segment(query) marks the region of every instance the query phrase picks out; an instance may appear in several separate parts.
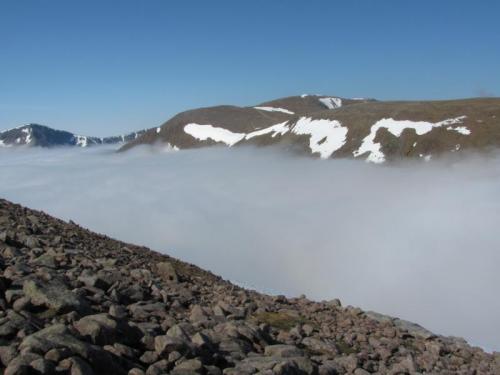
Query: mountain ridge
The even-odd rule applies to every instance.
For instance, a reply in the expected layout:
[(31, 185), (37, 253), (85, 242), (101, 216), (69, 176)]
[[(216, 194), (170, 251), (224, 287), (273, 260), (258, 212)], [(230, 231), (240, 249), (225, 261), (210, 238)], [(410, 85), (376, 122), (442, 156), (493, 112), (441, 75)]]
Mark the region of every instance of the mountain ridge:
[(44, 125), (34, 123), (30, 123), (14, 128), (0, 131), (0, 147), (27, 146), (52, 147), (61, 146), (68, 146), (87, 147), (95, 145), (125, 143), (140, 136), (145, 130), (130, 133), (122, 136), (100, 137), (96, 137), (79, 135), (63, 130), (54, 129)]
[(195, 109), (177, 114), (159, 127), (150, 129), (139, 137), (121, 147), (119, 151), (125, 151), (142, 144), (157, 144), (176, 149), (184, 149), (220, 145), (232, 146), (249, 145), (262, 146), (279, 145), (291, 148), (305, 154), (311, 154), (323, 158), (340, 157), (359, 158), (376, 163), (409, 157), (426, 159), (446, 153), (464, 150), (477, 150), (500, 146), (500, 98), (476, 98), (449, 100), (417, 101), (379, 101), (372, 99), (347, 99), (339, 97), (311, 95), (288, 97), (262, 103), (252, 107), (220, 106)]
[[(118, 151), (123, 152), (140, 145), (154, 145), (176, 150), (214, 146), (278, 146), (306, 155), (323, 158), (355, 158), (377, 163), (408, 158), (427, 160), (445, 154), (467, 151), (482, 151), (500, 147), (500, 98), (473, 98), (448, 100), (384, 101), (369, 99), (306, 94), (271, 100), (252, 106), (221, 105), (191, 109), (178, 113), (159, 126), (117, 137), (85, 137), (35, 124), (31, 124), (0, 132), (0, 146), (8, 147), (28, 144), (32, 146), (52, 147), (62, 145), (83, 147), (101, 144), (123, 144)], [(45, 132), (37, 132), (42, 127)]]

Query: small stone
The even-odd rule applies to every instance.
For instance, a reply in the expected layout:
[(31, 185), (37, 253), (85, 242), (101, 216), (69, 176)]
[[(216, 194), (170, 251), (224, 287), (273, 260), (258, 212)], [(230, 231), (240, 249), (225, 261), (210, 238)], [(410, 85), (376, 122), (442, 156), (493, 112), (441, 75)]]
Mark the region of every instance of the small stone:
[(67, 348), (55, 348), (50, 350), (46, 353), (44, 357), (48, 360), (57, 363), (61, 361), (74, 355), (73, 351)]
[(106, 290), (110, 285), (100, 277), (96, 274), (88, 270), (86, 270), (78, 277), (78, 281), (79, 281), (88, 286), (93, 287), (104, 290)]
[(14, 310), (15, 311), (19, 312), (26, 309), (30, 304), (30, 299), (27, 297), (20, 297), (22, 298), (18, 298), (12, 305)]
[(164, 335), (155, 337), (155, 350), (158, 355), (168, 354), (173, 351), (186, 351), (187, 345), (185, 341), (181, 339), (174, 337)]
[(189, 317), (189, 320), (194, 323), (195, 322), (200, 322), (207, 321), (208, 319), (208, 315), (201, 306), (197, 305), (196, 305), (192, 307)]
[(161, 360), (149, 366), (147, 370), (146, 371), (146, 375), (161, 375), (167, 373), (167, 368), (168, 370), (169, 365), (168, 361), (165, 360)]
[(7, 367), (11, 360), (13, 360), (17, 355), (17, 351), (15, 346), (13, 345), (9, 345), (11, 346), (0, 346), (0, 360), (4, 366), (5, 367)]
[(157, 353), (154, 351), (145, 351), (141, 357), (140, 358), (141, 362), (145, 363), (146, 364), (151, 364), (157, 361), (158, 361), (159, 357)]
[(71, 375), (92, 375), (95, 373), (94, 372), (91, 366), (86, 362), (82, 359), (78, 357), (71, 357), (70, 359), (72, 363), (71, 368)]
[(39, 358), (31, 362), (30, 365), (34, 370), (41, 374), (53, 374), (55, 371), (55, 367), (54, 363), (43, 358)]
[(184, 361), (179, 364), (174, 368), (173, 373), (177, 372), (192, 373), (200, 373), (203, 368), (203, 363), (198, 359), (190, 359), (185, 361)]
[(117, 319), (122, 319), (126, 318), (128, 314), (127, 310), (124, 306), (118, 305), (111, 305), (109, 309), (109, 315)]

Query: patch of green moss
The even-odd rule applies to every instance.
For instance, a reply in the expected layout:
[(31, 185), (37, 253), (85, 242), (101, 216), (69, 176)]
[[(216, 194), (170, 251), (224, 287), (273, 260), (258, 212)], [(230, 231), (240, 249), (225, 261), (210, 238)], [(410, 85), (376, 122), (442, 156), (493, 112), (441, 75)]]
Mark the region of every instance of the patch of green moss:
[(351, 346), (348, 345), (345, 341), (341, 340), (337, 341), (336, 340), (336, 345), (339, 350), (341, 353), (342, 354), (351, 355), (349, 354), (354, 354), (358, 353), (358, 350), (357, 350)]
[(269, 325), (277, 329), (285, 330), (289, 330), (299, 324), (304, 324), (309, 323), (307, 320), (301, 317), (292, 316), (288, 314), (284, 313), (276, 312), (265, 312), (254, 315), (254, 317), (258, 323), (264, 323)]

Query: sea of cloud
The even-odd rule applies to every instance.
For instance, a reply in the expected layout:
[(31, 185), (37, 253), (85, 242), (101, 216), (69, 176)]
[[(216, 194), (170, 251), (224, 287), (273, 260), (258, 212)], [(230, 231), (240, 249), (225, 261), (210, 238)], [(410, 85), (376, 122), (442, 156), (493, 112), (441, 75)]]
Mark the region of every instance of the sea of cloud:
[(38, 209), (125, 241), (145, 245), (208, 269), (240, 284), (270, 293), (292, 295), (305, 294), (315, 300), (339, 298), (345, 303), (414, 321), (439, 334), (461, 336), (489, 350), (500, 350), (500, 299), (497, 294), (500, 283), (500, 157), (470, 155), (460, 159), (439, 160), (428, 163), (409, 162), (379, 166), (351, 160), (317, 160), (266, 149), (208, 149), (165, 153), (158, 148), (145, 148), (121, 154), (105, 146), (88, 149), (0, 149), (0, 197)]

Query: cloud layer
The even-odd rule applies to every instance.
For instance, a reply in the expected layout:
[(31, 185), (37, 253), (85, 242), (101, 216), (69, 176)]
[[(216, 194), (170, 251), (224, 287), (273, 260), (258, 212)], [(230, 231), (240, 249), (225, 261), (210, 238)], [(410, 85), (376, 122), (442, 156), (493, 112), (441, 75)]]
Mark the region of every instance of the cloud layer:
[(389, 166), (376, 166), (357, 161), (341, 160), (313, 160), (261, 149), (209, 149), (166, 153), (155, 149), (143, 149), (118, 155), (105, 147), (85, 150), (0, 149), (0, 196), (78, 223), (119, 239), (145, 245), (201, 266), (234, 281), (266, 292), (296, 295), (303, 293), (314, 299), (340, 298), (343, 302), (414, 321), (437, 333), (466, 337), (471, 343), (499, 351), (500, 299), (496, 298), (500, 281), (500, 237), (497, 232), (500, 219), (500, 158), (471, 156), (461, 160), (442, 160), (429, 163), (407, 163)]

